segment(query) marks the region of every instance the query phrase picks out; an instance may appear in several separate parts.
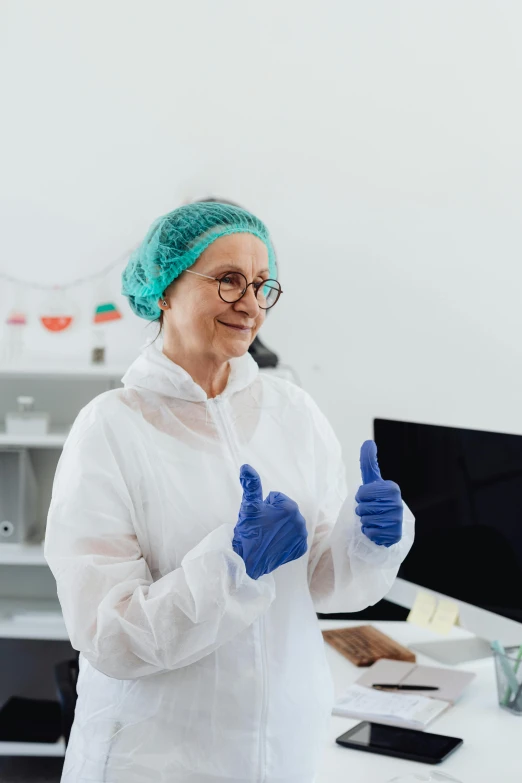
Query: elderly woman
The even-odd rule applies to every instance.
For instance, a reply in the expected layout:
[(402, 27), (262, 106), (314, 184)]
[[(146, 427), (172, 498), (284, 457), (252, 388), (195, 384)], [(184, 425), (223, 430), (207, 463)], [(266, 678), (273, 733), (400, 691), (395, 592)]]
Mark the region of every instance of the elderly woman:
[(216, 202), (187, 204), (156, 221), (123, 273), (123, 289), (136, 315), (160, 322), (163, 333), (162, 351), (153, 344), (136, 360), (123, 379), (124, 387), (96, 397), (80, 414), (66, 443), (56, 476), (46, 538), (46, 557), (53, 572), (72, 645), (81, 653), (76, 714), (61, 780), (71, 783), (311, 783), (323, 748), (332, 702), (332, 688), (315, 612), (357, 611), (379, 600), (389, 589), (413, 539), (413, 520), (404, 508), (397, 485), (381, 480), (372, 441), (364, 444), (361, 454), (363, 481), (356, 502), (347, 493), (340, 446), (329, 424), (307, 393), (283, 379), (260, 373), (248, 350), (267, 314), (282, 296), (269, 235), (262, 222), (241, 208)]

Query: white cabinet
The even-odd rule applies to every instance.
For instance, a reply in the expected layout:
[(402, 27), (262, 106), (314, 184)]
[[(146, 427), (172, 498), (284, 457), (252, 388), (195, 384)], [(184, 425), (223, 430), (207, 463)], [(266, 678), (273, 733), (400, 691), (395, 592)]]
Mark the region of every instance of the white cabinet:
[[(70, 645), (58, 602), (54, 579), (44, 559), (42, 545), (54, 474), (67, 433), (79, 410), (95, 396), (118, 385), (126, 367), (51, 366), (37, 367), (0, 367), (0, 453), (26, 451), (36, 486), (35, 507), (36, 531), (32, 541), (17, 543), (8, 543), (0, 537), (0, 659), (2, 663), (0, 674), (0, 707), (12, 695), (36, 698), (55, 698), (54, 663), (73, 657), (74, 653)], [(8, 436), (4, 426), (5, 413), (16, 409), (16, 397), (25, 395), (34, 396), (36, 409), (48, 412), (52, 421), (49, 434), (37, 436), (24, 435)], [(0, 742), (0, 755), (61, 756), (64, 752), (64, 742), (54, 744)]]

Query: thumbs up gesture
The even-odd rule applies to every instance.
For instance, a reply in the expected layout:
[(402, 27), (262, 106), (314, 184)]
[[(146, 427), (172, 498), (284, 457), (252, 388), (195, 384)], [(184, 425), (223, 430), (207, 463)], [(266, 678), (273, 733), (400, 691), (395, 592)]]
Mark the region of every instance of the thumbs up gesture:
[(393, 481), (386, 481), (382, 479), (377, 459), (377, 448), (375, 442), (370, 440), (363, 443), (360, 454), (360, 463), (363, 484), (359, 489), (355, 499), (357, 503), (356, 513), (361, 519), (363, 533), (377, 545), (388, 547), (400, 541), (402, 536), (403, 506), (400, 488)]
[(300, 512), (297, 504), (283, 493), (271, 492), (264, 501), (260, 476), (250, 465), (242, 465), (240, 472), (240, 481), (244, 492), (232, 544), (234, 550), (245, 562), (247, 574), (254, 580), (286, 563), (299, 558), (307, 551), (307, 532), (306, 523)]

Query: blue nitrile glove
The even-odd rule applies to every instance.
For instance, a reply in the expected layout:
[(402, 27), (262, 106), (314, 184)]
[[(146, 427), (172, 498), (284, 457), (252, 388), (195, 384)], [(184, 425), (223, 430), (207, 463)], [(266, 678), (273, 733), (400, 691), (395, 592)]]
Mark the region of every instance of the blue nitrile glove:
[(377, 459), (377, 448), (374, 441), (368, 440), (363, 443), (360, 454), (360, 462), (363, 484), (359, 489), (355, 498), (357, 505), (356, 512), (361, 518), (363, 533), (376, 544), (389, 547), (398, 542), (402, 536), (403, 504), (399, 486), (392, 481), (386, 481), (382, 479)]
[(250, 465), (242, 465), (240, 472), (240, 479), (243, 490), (243, 496), (232, 544), (234, 551), (243, 558), (248, 576), (254, 579), (271, 572), (283, 564), (300, 558), (307, 550), (307, 530), (305, 521), (300, 512), (297, 504), (287, 496), (279, 492), (271, 492), (264, 501), (260, 475)]

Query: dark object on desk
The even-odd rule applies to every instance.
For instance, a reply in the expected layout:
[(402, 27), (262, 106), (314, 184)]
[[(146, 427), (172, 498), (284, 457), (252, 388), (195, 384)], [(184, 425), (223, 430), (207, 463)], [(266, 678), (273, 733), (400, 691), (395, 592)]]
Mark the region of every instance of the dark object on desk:
[(248, 351), (260, 368), (276, 368), (279, 363), (279, 359), (276, 353), (274, 352), (262, 343), (259, 337), (256, 337), (250, 346)]
[(353, 620), (361, 622), (366, 621), (372, 622), (381, 621), (405, 621), (408, 615), (410, 610), (385, 599), (382, 600), (371, 606), (357, 613), (339, 613), (329, 614), (319, 613), (317, 618), (322, 619), (332, 620), (336, 619), (341, 620)]
[(336, 739), (336, 743), (345, 747), (383, 755), (387, 755), (428, 764), (437, 764), (442, 762), (459, 747), (463, 744), (463, 739), (421, 731), (365, 722), (356, 725), (355, 727)]
[(438, 691), (440, 687), (436, 686), (413, 685), (389, 684), (374, 684), (370, 687), (380, 690), (409, 691)]
[(71, 731), (74, 719), (74, 715), (77, 698), (77, 683), (79, 672), (78, 656), (74, 659), (65, 661), (58, 663), (55, 667), (55, 679), (61, 710), (62, 732), (66, 745), (68, 744)]
[(49, 743), (56, 743), (62, 735), (61, 710), (58, 702), (17, 697), (12, 697), (6, 703), (0, 712), (0, 742)]
[(415, 663), (416, 659), (415, 654), (372, 626), (363, 625), (354, 627), (327, 631), (323, 631), (323, 639), (357, 666), (370, 666), (376, 661), (383, 658)]

